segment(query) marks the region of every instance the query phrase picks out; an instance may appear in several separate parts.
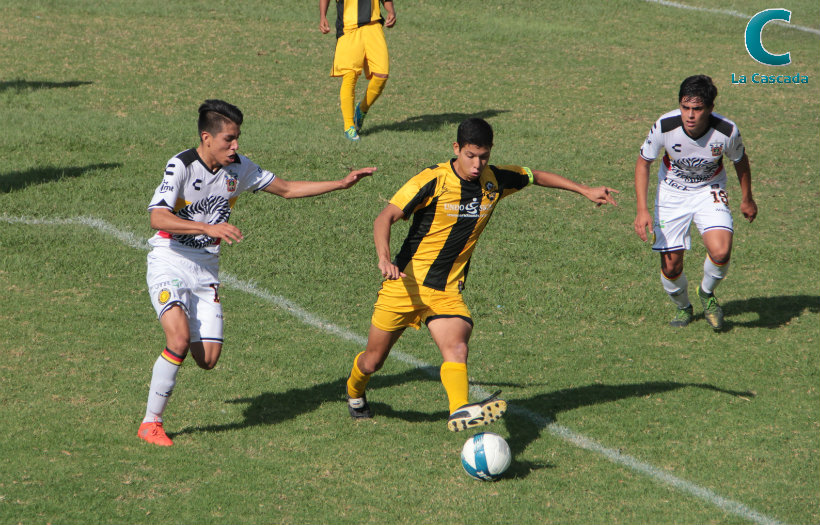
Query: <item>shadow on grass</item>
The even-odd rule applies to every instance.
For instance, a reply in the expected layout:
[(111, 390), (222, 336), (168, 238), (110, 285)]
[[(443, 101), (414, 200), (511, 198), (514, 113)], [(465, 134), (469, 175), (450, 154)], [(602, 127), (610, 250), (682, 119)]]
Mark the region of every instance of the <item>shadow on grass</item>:
[(79, 167), (40, 167), (27, 170), (0, 174), (0, 193), (9, 193), (12, 191), (22, 189), (28, 186), (66, 178), (79, 177), (90, 171), (115, 169), (123, 165), (119, 163), (100, 163)]
[[(801, 315), (807, 310), (812, 313), (820, 313), (820, 296), (798, 295), (796, 296), (758, 297), (742, 300), (731, 301), (721, 305), (724, 311), (725, 317), (723, 331), (730, 330), (734, 327), (775, 328), (785, 325)], [(732, 316), (740, 315), (746, 313), (758, 313), (759, 319), (751, 321), (735, 322), (731, 320)]]
[[(688, 387), (699, 388), (737, 397), (752, 398), (754, 393), (727, 390), (706, 384), (669, 382), (665, 381), (615, 385), (592, 385), (555, 391), (524, 399), (509, 399), (509, 410), (503, 421), (510, 435), (508, 441), (515, 459), (550, 425), (554, 424), (558, 413), (582, 407), (617, 401), (622, 399), (642, 397)], [(339, 401), (339, 411), (346, 411), (343, 402), (346, 377), (333, 381), (277, 393), (269, 392), (253, 397), (225, 401), (234, 404), (247, 404), (241, 421), (225, 424), (187, 427), (169, 435), (171, 437), (202, 432), (221, 432), (262, 425), (274, 425), (316, 410), (326, 401)], [(412, 422), (440, 422), (443, 433), (448, 411), (400, 411), (392, 409), (389, 405), (370, 400), (370, 404), (377, 418), (394, 418)], [(416, 381), (438, 381), (438, 367), (416, 368), (398, 374), (380, 374), (376, 376), (378, 383), (372, 385), (378, 389), (393, 387)], [(534, 471), (554, 467), (551, 463), (542, 462), (520, 461), (514, 459), (505, 477), (524, 478)], [(473, 433), (487, 430), (492, 432), (492, 427), (479, 427), (471, 431), (463, 432), (465, 440)]]
[(70, 88), (93, 84), (91, 81), (69, 81), (61, 82), (39, 81), (29, 81), (21, 79), (6, 81), (0, 81), (0, 93), (8, 91), (22, 92), (27, 91), (32, 91), (46, 89)]
[(509, 111), (507, 110), (486, 110), (475, 113), (467, 113), (455, 112), (421, 115), (410, 117), (400, 122), (369, 127), (365, 127), (360, 134), (367, 135), (378, 133), (384, 131), (434, 131), (448, 126), (457, 125), (468, 118), (477, 117), (487, 119)]
[[(203, 432), (219, 432), (263, 425), (274, 425), (313, 411), (326, 401), (339, 401), (339, 410), (348, 418), (344, 397), (346, 377), (331, 382), (327, 382), (304, 388), (297, 388), (282, 392), (266, 392), (254, 397), (228, 400), (227, 403), (248, 405), (243, 412), (244, 420), (229, 424), (188, 427), (168, 436)], [(390, 417), (412, 422), (443, 421), (447, 416), (446, 411), (438, 412), (396, 411), (384, 403), (370, 402), (371, 407), (377, 417)], [(377, 374), (372, 385), (379, 389), (402, 385), (410, 382), (439, 380), (424, 369), (416, 368), (397, 374)]]
[(510, 409), (503, 420), (510, 434), (509, 443), (514, 456), (524, 451), (550, 425), (554, 424), (559, 413), (583, 407), (618, 401), (630, 398), (638, 398), (684, 388), (698, 388), (736, 397), (750, 398), (755, 396), (752, 392), (727, 390), (712, 385), (700, 383), (684, 383), (665, 381), (654, 381), (650, 382), (614, 385), (598, 384), (560, 390), (539, 395), (524, 399), (509, 399)]

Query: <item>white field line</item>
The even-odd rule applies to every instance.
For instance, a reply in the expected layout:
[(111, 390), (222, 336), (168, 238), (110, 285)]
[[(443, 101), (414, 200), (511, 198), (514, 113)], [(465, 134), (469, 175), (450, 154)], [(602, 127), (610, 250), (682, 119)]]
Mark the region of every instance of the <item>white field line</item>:
[[(508, 411), (525, 417), (554, 436), (580, 448), (596, 453), (615, 463), (647, 476), (657, 482), (696, 497), (713, 505), (726, 512), (762, 525), (779, 525), (783, 523), (758, 512), (741, 503), (723, 497), (708, 489), (672, 475), (665, 471), (614, 449), (606, 447), (594, 440), (556, 423), (553, 419), (511, 404)], [(366, 338), (318, 317), (286, 298), (257, 287), (254, 283), (240, 279), (229, 274), (221, 274), (222, 283), (260, 298), (285, 310), (305, 324), (361, 346), (366, 345)], [(57, 226), (62, 225), (77, 225), (89, 227), (114, 237), (128, 246), (148, 251), (149, 247), (146, 241), (129, 232), (120, 230), (105, 221), (90, 217), (80, 217), (60, 219), (46, 219), (0, 216), (0, 221), (12, 224)], [(439, 371), (428, 363), (393, 348), (390, 357), (435, 375)], [(487, 397), (490, 393), (473, 384), (469, 389), (476, 398)]]
[[(646, 2), (660, 4), (660, 5), (682, 9), (730, 16), (743, 19), (748, 21), (755, 15), (749, 15), (732, 10), (711, 8), (692, 6), (676, 2), (665, 0), (643, 0)], [(771, 23), (788, 28), (818, 35), (820, 35), (820, 29), (792, 24), (776, 20)]]

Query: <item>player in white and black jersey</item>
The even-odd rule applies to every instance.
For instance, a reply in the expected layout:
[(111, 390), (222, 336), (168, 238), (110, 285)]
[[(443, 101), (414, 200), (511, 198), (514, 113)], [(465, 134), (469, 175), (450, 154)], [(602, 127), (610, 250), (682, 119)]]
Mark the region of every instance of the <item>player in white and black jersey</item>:
[[(715, 331), (723, 327), (723, 312), (714, 295), (714, 290), (728, 272), (733, 237), (733, 224), (726, 185), (727, 177), (722, 158), (727, 157), (733, 164), (741, 187), (741, 212), (750, 223), (755, 219), (758, 209), (752, 195), (750, 164), (736, 124), (713, 111), (717, 90), (709, 76), (697, 75), (685, 79), (679, 89), (679, 108), (663, 115), (654, 124), (641, 148), (635, 169), (637, 212), (633, 227), (642, 240), (648, 240), (647, 231), (651, 226), (654, 232), (653, 249), (661, 254), (661, 284), (679, 309), (670, 324), (677, 327), (687, 326), (693, 318), (693, 309), (688, 296), (688, 282), (683, 270), (684, 250), (690, 249), (689, 227), (694, 220), (708, 253), (704, 263), (704, 275), (697, 292), (704, 309), (704, 316)], [(660, 154), (662, 149), (664, 153), (659, 169), (653, 221), (647, 206), (649, 167)]]
[(149, 205), (151, 227), (158, 231), (149, 241), (152, 249), (148, 256), (147, 282), (152, 302), (165, 335), (165, 348), (154, 364), (145, 417), (137, 435), (150, 443), (165, 446), (173, 445), (163, 428), (162, 416), (175, 385), (177, 373), (189, 351), (199, 367), (209, 370), (216, 365), (222, 350), (223, 318), (218, 292), (218, 261), (221, 241), (231, 244), (244, 239), (240, 229), (228, 223), (236, 198), (245, 191), (263, 191), (287, 198), (307, 197), (349, 188), (376, 170), (372, 167), (353, 171), (338, 181), (287, 181), (262, 168), (237, 152), (243, 115), (237, 107), (220, 100), (206, 100), (199, 108), (199, 147), (182, 152), (167, 162), (164, 176)]

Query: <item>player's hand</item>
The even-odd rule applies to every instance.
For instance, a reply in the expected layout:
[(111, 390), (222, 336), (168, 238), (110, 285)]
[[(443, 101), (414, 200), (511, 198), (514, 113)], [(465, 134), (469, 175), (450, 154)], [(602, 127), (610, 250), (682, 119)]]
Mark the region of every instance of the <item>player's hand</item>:
[(394, 27), (396, 22), (396, 17), (395, 12), (388, 12), (387, 19), (386, 17), (385, 23), (385, 27), (390, 28)]
[(406, 274), (400, 271), (398, 267), (391, 262), (387, 261), (379, 260), (378, 266), (381, 272), (383, 277), (388, 280), (395, 280), (406, 276)]
[(239, 229), (235, 226), (226, 222), (210, 225), (205, 228), (205, 234), (213, 238), (223, 240), (229, 244), (241, 241), (244, 237)]
[(342, 188), (346, 189), (351, 187), (361, 180), (364, 177), (372, 175), (377, 169), (376, 167), (368, 167), (352, 171), (345, 177), (342, 180)]
[(326, 34), (330, 32), (330, 26), (329, 22), (327, 18), (323, 16), (323, 17), (320, 18), (319, 29), (323, 34)]
[(617, 207), (617, 204), (612, 195), (614, 193), (619, 193), (619, 191), (603, 186), (599, 187), (591, 188), (587, 197), (599, 206), (606, 204), (611, 204)]
[(758, 212), (758, 208), (753, 198), (748, 200), (743, 200), (740, 207), (741, 211), (744, 216), (750, 223), (753, 222), (756, 217)]
[(652, 220), (650, 214), (645, 210), (639, 210), (634, 223), (634, 227), (636, 234), (640, 237), (642, 241), (648, 241), (648, 231), (652, 231)]

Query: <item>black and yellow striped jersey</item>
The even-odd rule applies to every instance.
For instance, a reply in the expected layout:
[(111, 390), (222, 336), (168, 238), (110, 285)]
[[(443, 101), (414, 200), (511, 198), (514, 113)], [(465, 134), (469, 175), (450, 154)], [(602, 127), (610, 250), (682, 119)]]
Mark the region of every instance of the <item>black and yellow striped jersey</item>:
[(458, 291), (462, 289), (468, 272), (470, 259), (476, 243), (500, 200), (524, 187), (531, 181), (530, 169), (518, 166), (486, 166), (476, 181), (465, 181), (455, 174), (452, 160), (428, 168), (412, 178), (393, 196), (390, 202), (402, 210), (406, 219), (413, 218), (408, 234), (394, 261), (397, 267), (408, 276), (405, 280), (437, 290)]
[(380, 0), (336, 0), (337, 11), (336, 30), (336, 34), (337, 38), (341, 37), (344, 33), (373, 22), (385, 23), (380, 11)]

